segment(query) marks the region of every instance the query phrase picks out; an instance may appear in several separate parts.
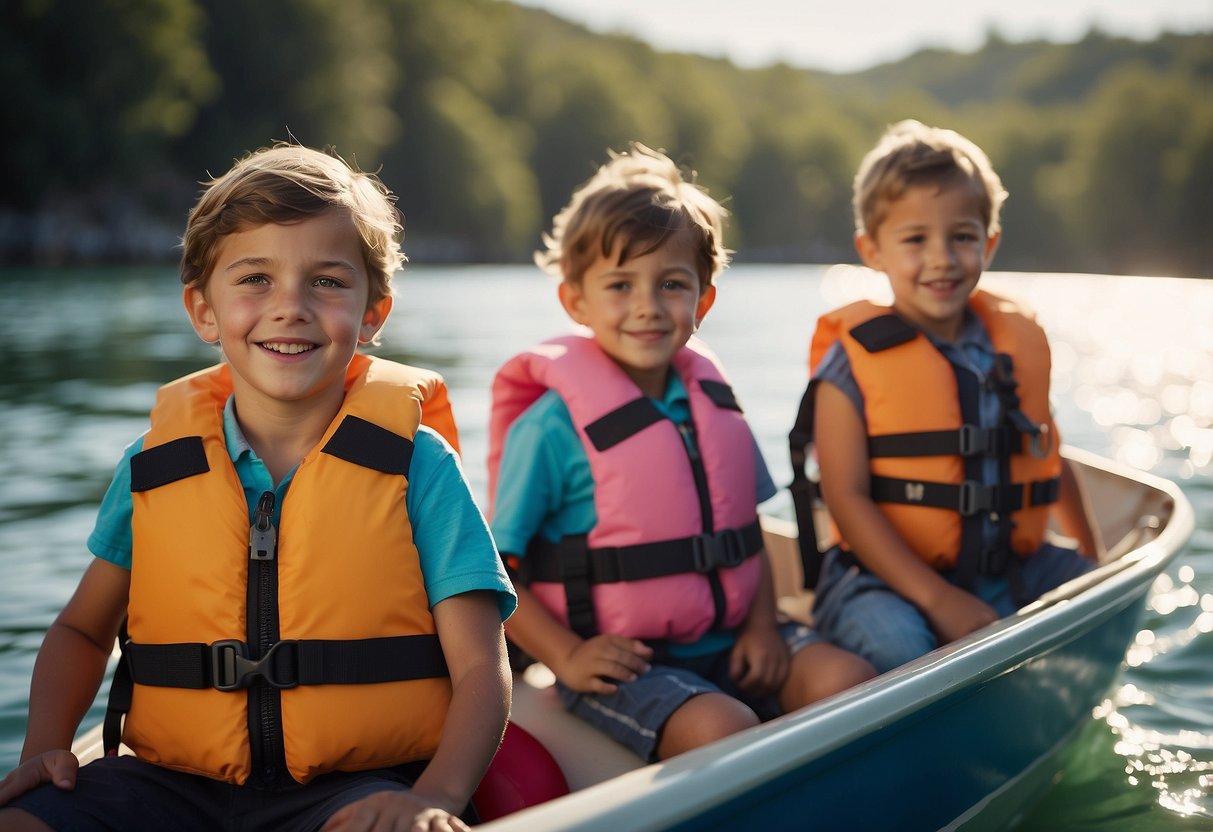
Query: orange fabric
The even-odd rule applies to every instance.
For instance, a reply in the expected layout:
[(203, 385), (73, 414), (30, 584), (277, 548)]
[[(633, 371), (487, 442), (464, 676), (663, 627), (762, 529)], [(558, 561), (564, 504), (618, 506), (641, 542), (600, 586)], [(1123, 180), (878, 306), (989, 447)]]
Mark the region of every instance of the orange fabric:
[[(361, 356), (350, 374), (344, 405), (322, 439), (298, 467), (283, 503), (278, 539), (279, 626), (281, 639), (355, 639), (435, 632), (406, 509), (407, 477), (381, 473), (320, 452), (346, 415), (357, 416), (412, 440), (427, 401), (446, 403), (437, 374)], [(134, 495), (134, 542), (128, 628), (135, 643), (209, 642), (246, 638), (249, 514), (243, 491), (227, 453), (222, 428), (222, 409), (231, 389), (228, 369), (221, 365), (166, 385), (159, 393), (144, 447), (150, 448), (182, 436), (202, 435), (210, 471)], [(281, 691), (283, 733), (288, 771), (300, 783), (329, 770), (362, 770), (430, 758), (438, 745), (451, 692), (448, 678), (361, 685), (343, 684), (302, 686)], [(250, 773), (246, 690), (228, 692), (135, 685), (123, 739), (141, 758), (175, 769), (242, 784)], [(447, 428), (454, 428), (448, 403), (445, 407)]]
[[(955, 377), (947, 359), (921, 333), (911, 341), (871, 354), (848, 334), (854, 327), (877, 316), (892, 314), (891, 308), (860, 301), (826, 314), (819, 320), (810, 351), (810, 371), (814, 370), (834, 341), (842, 341), (863, 397), (869, 436), (955, 429), (963, 424)], [(984, 323), (997, 352), (1012, 355), (1021, 411), (1035, 423), (1049, 426), (1050, 450), (1042, 459), (1025, 452), (1014, 455), (1010, 466), (1013, 484), (1056, 478), (1060, 473), (1059, 437), (1048, 406), (1050, 355), (1046, 335), (1033, 318), (1012, 302), (980, 290), (970, 298), (971, 307)], [(879, 507), (913, 551), (939, 570), (955, 565), (961, 542), (961, 515), (948, 509), (878, 502)], [(874, 457), (870, 463), (872, 475), (957, 485), (965, 480), (962, 456)], [(1011, 547), (1023, 558), (1032, 555), (1041, 544), (1048, 517), (1048, 504), (1015, 512)]]

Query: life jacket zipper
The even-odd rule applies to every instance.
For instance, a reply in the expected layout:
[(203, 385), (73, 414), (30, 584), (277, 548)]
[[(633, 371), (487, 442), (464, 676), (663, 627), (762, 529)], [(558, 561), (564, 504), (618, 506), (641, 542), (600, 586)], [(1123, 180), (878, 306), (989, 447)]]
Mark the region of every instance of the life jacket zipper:
[[(250, 658), (261, 659), (279, 639), (277, 568), (277, 532), (272, 520), (275, 507), (275, 494), (266, 490), (259, 499), (250, 528), (249, 545), (249, 572), (247, 596), (247, 639)], [(258, 678), (249, 688), (248, 721), (253, 779), (266, 786), (274, 785), (285, 776), (285, 757), (281, 721), (281, 695), (279, 689)]]

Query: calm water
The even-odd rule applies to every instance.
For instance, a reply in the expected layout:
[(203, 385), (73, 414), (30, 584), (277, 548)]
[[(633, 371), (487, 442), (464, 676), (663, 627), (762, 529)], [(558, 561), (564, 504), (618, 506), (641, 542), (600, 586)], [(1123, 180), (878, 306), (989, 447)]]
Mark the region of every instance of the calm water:
[[(1055, 404), (1067, 442), (1177, 480), (1195, 505), (1198, 527), (1187, 549), (1156, 585), (1142, 629), (1127, 655), (1122, 677), (1068, 752), (1064, 774), (1022, 828), (1029, 830), (1180, 830), (1213, 828), (1213, 443), (1213, 281), (995, 273), (986, 284), (1021, 297), (1037, 310), (1055, 346)], [(180, 288), (172, 269), (0, 271), (0, 416), (7, 428), (0, 440), (0, 771), (15, 765), (23, 735), (30, 671), (42, 634), (71, 592), (89, 557), (84, 546), (95, 508), (124, 445), (143, 432), (156, 385), (214, 360), (215, 354), (192, 335), (180, 305)], [(514, 351), (567, 326), (551, 283), (531, 267), (479, 267), (463, 269), (410, 269), (398, 284), (399, 297), (378, 354), (439, 369), (446, 375), (459, 421), (467, 471), (477, 494), (483, 497), (489, 379), (495, 368)], [(882, 292), (881, 280), (851, 268), (741, 266), (724, 276), (717, 304), (700, 332), (726, 364), (778, 483), (789, 479), (785, 438), (803, 387), (808, 336), (816, 314), (861, 294)], [(783, 494), (767, 508), (783, 514), (790, 509)], [(95, 705), (89, 724), (101, 717)]]

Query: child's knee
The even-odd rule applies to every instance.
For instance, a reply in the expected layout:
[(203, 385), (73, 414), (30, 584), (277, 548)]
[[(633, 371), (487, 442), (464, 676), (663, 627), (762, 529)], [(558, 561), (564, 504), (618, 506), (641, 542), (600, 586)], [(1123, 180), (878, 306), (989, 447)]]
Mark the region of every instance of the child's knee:
[(742, 702), (723, 693), (704, 693), (690, 698), (672, 714), (663, 727), (657, 749), (659, 758), (664, 759), (723, 738), (759, 724), (760, 720), (753, 710)]
[(878, 674), (872, 664), (860, 656), (825, 642), (817, 642), (806, 647), (794, 656), (788, 680), (781, 692), (780, 703), (784, 711), (791, 711), (841, 692), (870, 679)]

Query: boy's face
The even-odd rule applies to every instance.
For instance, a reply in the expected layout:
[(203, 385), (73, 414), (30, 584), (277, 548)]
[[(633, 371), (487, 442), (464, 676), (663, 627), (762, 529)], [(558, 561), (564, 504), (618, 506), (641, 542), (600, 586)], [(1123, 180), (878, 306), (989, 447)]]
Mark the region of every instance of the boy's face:
[(345, 373), (359, 343), (369, 342), (383, 324), (392, 305), (390, 296), (368, 307), (368, 281), (358, 233), (347, 212), (331, 210), (293, 224), (268, 223), (229, 235), (220, 242), (214, 266), (203, 289), (187, 286), (183, 298), (192, 323), (203, 341), (219, 342), (232, 371), (235, 390), (242, 414), (258, 406), (280, 412), (282, 404), (338, 408), (343, 397)]
[(967, 301), (997, 245), (998, 235), (988, 238), (977, 195), (965, 184), (928, 185), (912, 186), (898, 199), (888, 204), (885, 218), (872, 235), (860, 234), (856, 239), (856, 245), (864, 264), (887, 274), (894, 296), (894, 308), (904, 318), (939, 338), (953, 342), (959, 334)]
[(672, 237), (652, 252), (618, 264), (617, 249), (608, 257), (599, 257), (586, 270), (580, 283), (562, 282), (559, 290), (562, 303), (573, 320), (590, 328), (599, 345), (647, 395), (659, 399), (664, 395), (670, 364), (675, 353), (687, 342), (714, 299), (715, 289), (710, 286), (701, 296), (694, 252), (685, 234)]

